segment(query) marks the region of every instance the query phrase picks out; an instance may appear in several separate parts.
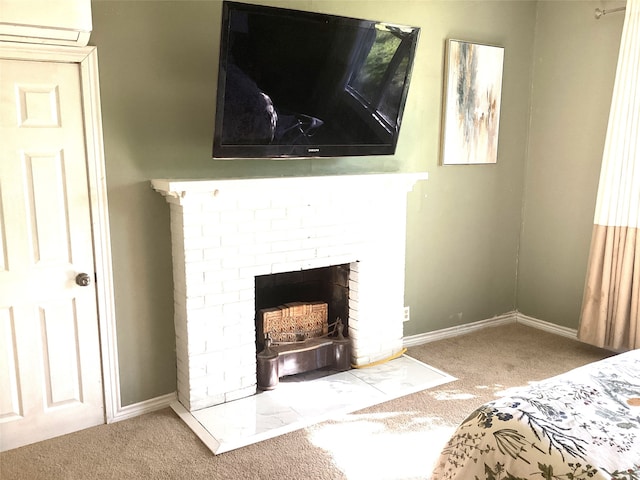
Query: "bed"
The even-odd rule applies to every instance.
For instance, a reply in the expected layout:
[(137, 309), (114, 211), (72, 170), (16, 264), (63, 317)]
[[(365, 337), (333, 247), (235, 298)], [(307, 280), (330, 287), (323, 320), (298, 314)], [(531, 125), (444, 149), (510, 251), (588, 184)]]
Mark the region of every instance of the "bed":
[(432, 480), (516, 480), (524, 479), (573, 480), (583, 479), (640, 480), (640, 350), (632, 350), (570, 371), (564, 374), (520, 388), (509, 390), (508, 395), (483, 405), (468, 416), (450, 438), (436, 463)]

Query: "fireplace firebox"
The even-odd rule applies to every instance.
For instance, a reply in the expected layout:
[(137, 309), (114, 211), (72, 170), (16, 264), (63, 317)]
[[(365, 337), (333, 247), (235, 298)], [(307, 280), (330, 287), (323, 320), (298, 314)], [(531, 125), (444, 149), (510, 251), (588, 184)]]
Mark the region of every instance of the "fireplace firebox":
[(349, 264), (343, 264), (304, 270), (264, 275), (255, 277), (256, 347), (259, 352), (264, 348), (264, 331), (262, 327), (260, 311), (268, 308), (272, 308), (294, 302), (324, 302), (327, 306), (327, 323), (334, 323), (338, 317), (342, 320), (345, 332), (348, 331), (349, 303)]
[(340, 371), (348, 370), (350, 366), (350, 341), (344, 334), (348, 319), (349, 265), (345, 264), (313, 269), (267, 275), (256, 277), (256, 338), (257, 360), (257, 385), (260, 390), (270, 390), (278, 385), (280, 377), (298, 374), (326, 367)]

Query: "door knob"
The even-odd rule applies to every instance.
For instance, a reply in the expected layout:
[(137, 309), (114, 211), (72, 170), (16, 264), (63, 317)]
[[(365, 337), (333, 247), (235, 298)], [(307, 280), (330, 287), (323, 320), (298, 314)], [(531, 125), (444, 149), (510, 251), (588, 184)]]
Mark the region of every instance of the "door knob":
[(82, 286), (86, 286), (90, 285), (91, 281), (91, 277), (86, 273), (80, 273), (75, 277), (75, 281), (77, 285)]

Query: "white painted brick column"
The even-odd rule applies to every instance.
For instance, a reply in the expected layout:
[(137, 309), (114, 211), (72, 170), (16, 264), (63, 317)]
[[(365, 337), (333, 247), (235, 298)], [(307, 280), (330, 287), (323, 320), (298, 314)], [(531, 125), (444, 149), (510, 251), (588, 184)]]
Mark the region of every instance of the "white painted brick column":
[(341, 176), (227, 180), (153, 180), (151, 185), (170, 202), (173, 259), (178, 398), (187, 409), (194, 410), (252, 395), (256, 392), (255, 325), (255, 276), (350, 263), (349, 332), (353, 347), (352, 363), (360, 365), (386, 358), (402, 350), (406, 219), (406, 195), (417, 180), (426, 179), (426, 174), (371, 174)]

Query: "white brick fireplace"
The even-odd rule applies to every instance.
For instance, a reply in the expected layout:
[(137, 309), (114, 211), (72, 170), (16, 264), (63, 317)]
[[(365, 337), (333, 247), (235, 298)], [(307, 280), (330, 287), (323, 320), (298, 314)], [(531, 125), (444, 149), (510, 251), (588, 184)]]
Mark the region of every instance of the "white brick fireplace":
[(255, 303), (255, 276), (344, 264), (350, 264), (348, 335), (352, 343), (352, 364), (363, 365), (388, 357), (402, 350), (405, 262), (406, 197), (416, 181), (428, 178), (425, 173), (216, 180), (185, 180), (159, 179), (151, 181), (153, 188), (165, 196), (170, 205), (178, 382), (178, 399), (188, 410), (193, 411), (256, 394)]

